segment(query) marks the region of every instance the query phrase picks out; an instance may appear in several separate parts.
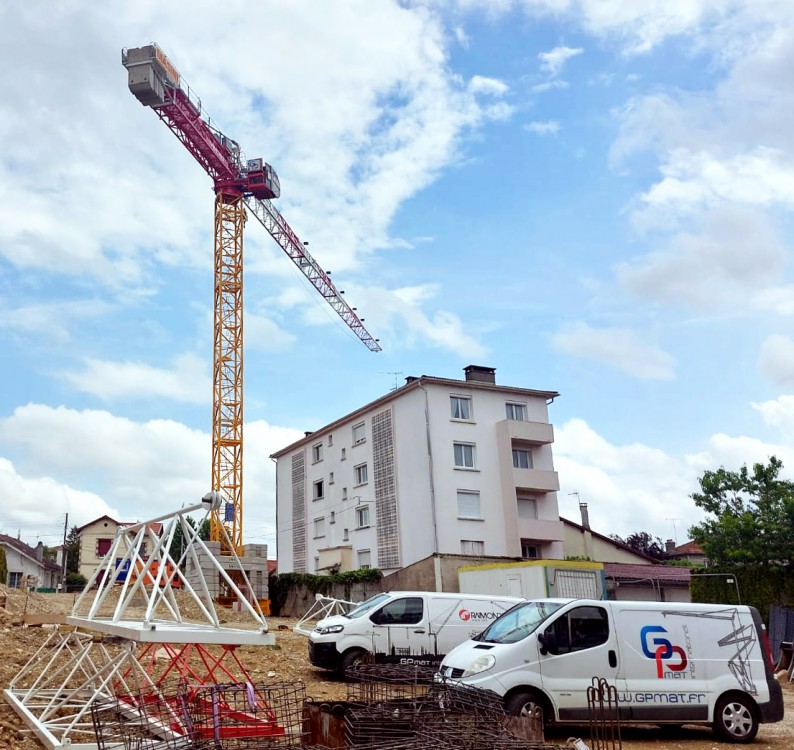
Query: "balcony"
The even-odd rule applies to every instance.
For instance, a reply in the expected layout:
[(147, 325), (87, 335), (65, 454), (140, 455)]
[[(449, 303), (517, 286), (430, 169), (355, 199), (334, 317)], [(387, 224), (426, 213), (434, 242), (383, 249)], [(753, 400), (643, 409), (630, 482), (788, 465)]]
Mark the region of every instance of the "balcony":
[(518, 536), (523, 539), (530, 539), (538, 541), (564, 541), (564, 527), (562, 522), (558, 520), (549, 520), (525, 519), (519, 518), (517, 528)]
[(517, 489), (538, 492), (555, 492), (559, 490), (559, 479), (556, 471), (536, 469), (529, 469), (513, 468), (513, 484)]
[(550, 444), (554, 442), (553, 426), (549, 423), (541, 422), (510, 420), (505, 420), (498, 423), (498, 427), (505, 430), (510, 440), (522, 441), (527, 443), (544, 444)]

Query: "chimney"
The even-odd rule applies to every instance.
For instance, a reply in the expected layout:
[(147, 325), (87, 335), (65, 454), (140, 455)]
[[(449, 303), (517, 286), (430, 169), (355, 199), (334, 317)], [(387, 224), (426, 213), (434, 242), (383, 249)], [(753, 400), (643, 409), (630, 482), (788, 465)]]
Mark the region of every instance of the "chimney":
[(411, 383), (414, 382), (419, 379), (418, 377), (414, 376), (407, 376), (406, 378), (405, 376), (405, 381), (406, 385)]
[(308, 437), (312, 435), (313, 433), (313, 431), (304, 431), (305, 438), (306, 437)]
[(667, 539), (665, 545), (665, 550), (667, 554), (673, 553), (677, 545), (673, 539)]
[(42, 541), (38, 541), (35, 551), (36, 559), (43, 562), (43, 556), (44, 546)]
[(495, 368), (474, 365), (470, 365), (464, 368), (465, 377), (466, 381), (479, 382), (493, 384), (495, 384)]
[(588, 508), (587, 503), (580, 502), (579, 504), (580, 514), (581, 512), (582, 525), (585, 529), (590, 530), (590, 525)]

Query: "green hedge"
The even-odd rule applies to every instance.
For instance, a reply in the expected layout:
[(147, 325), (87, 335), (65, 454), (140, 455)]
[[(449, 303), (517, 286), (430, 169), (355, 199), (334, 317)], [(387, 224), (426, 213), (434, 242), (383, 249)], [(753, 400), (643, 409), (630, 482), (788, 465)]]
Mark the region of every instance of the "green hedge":
[(351, 586), (360, 583), (369, 583), (381, 581), (382, 573), (379, 569), (362, 569), (337, 574), (317, 576), (312, 574), (292, 573), (274, 574), (269, 577), (269, 596), (272, 615), (278, 616), (291, 588), (306, 587), (311, 594), (318, 594), (327, 595), (332, 591), (335, 585), (343, 585), (345, 589), (345, 598), (350, 599)]

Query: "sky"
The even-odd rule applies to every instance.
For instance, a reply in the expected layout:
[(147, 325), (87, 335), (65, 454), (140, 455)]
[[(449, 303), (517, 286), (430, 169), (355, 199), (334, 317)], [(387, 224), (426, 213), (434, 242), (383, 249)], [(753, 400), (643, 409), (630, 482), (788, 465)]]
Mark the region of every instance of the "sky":
[(384, 347), (372, 353), (333, 314), (255, 219), (245, 231), (245, 412), (244, 537), (275, 555), (275, 473), (270, 454), (420, 374), (460, 379), (469, 363), (494, 367), (499, 384), (560, 392), (550, 407), (561, 516), (579, 521), (578, 502), (587, 502), (593, 530), (624, 537), (638, 531), (683, 543), (703, 516), (690, 497), (704, 471), (781, 458), (785, 477), (794, 480), (794, 230), (794, 15), (788, 0), (280, 0), (206, 2), (32, 0), (0, 3), (0, 144), (0, 532), (55, 546), (65, 530), (106, 514), (122, 521), (146, 520), (198, 501), (210, 486), (213, 194), (211, 180), (166, 127), (128, 92), (120, 49), (158, 42), (222, 131), (278, 170), (283, 194), (276, 205)]

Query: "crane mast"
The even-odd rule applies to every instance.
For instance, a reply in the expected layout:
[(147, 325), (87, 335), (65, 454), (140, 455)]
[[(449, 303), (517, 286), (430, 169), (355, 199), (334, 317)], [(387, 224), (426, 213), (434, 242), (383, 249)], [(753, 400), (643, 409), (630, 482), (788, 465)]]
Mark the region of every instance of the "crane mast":
[(245, 160), (238, 144), (215, 125), (176, 68), (155, 43), (142, 47), (122, 50), (122, 63), (127, 70), (129, 89), (143, 105), (151, 108), (212, 178), (215, 192), (214, 230), (214, 316), (212, 450), (212, 490), (220, 493), (225, 502), (223, 511), (213, 511), (210, 522), (210, 539), (221, 543), (221, 554), (242, 553), (243, 495), (243, 236), (247, 209), (265, 228), (296, 266), (361, 341), (372, 351), (380, 351), (378, 340), (374, 339), (331, 281), (328, 273), (321, 268), (271, 201), (280, 196), (280, 183), (274, 169), (260, 158)]

